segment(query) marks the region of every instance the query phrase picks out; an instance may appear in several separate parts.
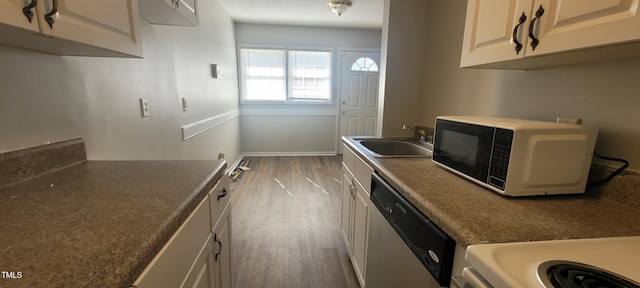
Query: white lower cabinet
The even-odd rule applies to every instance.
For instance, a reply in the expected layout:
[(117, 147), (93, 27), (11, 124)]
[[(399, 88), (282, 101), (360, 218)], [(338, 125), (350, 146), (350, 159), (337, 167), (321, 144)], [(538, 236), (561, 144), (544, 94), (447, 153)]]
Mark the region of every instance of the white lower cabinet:
[(369, 196), (361, 185), (357, 183), (356, 191), (354, 193), (354, 210), (352, 215), (353, 219), (353, 234), (351, 254), (352, 264), (360, 281), (361, 287), (365, 287), (366, 271), (367, 246), (368, 244), (369, 219), (370, 213), (371, 203)]
[(353, 206), (354, 202), (353, 198), (353, 187), (354, 179), (352, 175), (343, 166), (343, 176), (342, 183), (343, 181), (342, 196), (341, 223), (341, 230), (346, 244), (350, 255), (351, 253), (352, 226), (352, 213), (354, 210)]
[(201, 252), (202, 247), (207, 243), (211, 235), (209, 219), (209, 208), (208, 197), (206, 197), (178, 229), (133, 284), (132, 286), (138, 288), (175, 287), (181, 287), (188, 275)]
[(231, 240), (231, 206), (227, 205), (216, 226), (213, 231), (212, 241), (214, 249), (213, 263), (215, 276), (215, 285), (212, 287), (221, 288), (228, 288), (232, 287), (231, 268), (231, 253), (232, 249)]
[(216, 287), (214, 283), (215, 279), (214, 268), (214, 259), (215, 255), (211, 235), (210, 235), (203, 246), (198, 257), (195, 262), (185, 281), (181, 287), (188, 288), (207, 288)]
[(366, 266), (370, 210), (372, 206), (370, 198), (371, 173), (374, 171), (363, 160), (358, 157), (347, 147), (343, 145), (343, 179), (342, 198), (341, 229), (346, 242), (352, 264), (361, 287), (366, 287)]
[(179, 228), (130, 287), (139, 288), (173, 287), (192, 288), (232, 288), (231, 259), (231, 212), (230, 195), (226, 194), (229, 189), (227, 177), (223, 176), (220, 180)]

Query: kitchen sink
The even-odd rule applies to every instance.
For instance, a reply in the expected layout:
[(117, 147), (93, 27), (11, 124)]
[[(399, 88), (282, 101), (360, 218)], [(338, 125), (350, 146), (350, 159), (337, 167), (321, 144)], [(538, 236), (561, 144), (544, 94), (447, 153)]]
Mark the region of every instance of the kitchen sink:
[(407, 138), (353, 138), (355, 144), (371, 155), (378, 158), (387, 157), (432, 157), (432, 149), (428, 148), (427, 144), (419, 144), (415, 139)]

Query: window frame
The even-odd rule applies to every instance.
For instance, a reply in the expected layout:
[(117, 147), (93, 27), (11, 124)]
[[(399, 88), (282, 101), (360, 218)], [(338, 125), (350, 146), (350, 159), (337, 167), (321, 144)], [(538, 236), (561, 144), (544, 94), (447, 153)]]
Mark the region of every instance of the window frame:
[[(379, 73), (379, 65), (375, 60), (371, 58), (366, 56), (362, 56), (352, 62), (350, 69), (351, 72), (373, 73)], [(373, 64), (375, 68), (375, 70), (368, 69), (366, 70), (360, 69), (354, 70), (354, 65), (355, 65), (359, 62), (357, 61), (362, 60), (366, 63), (367, 60), (369, 60), (374, 63)], [(361, 67), (366, 67), (361, 65), (360, 65), (358, 64)]]
[[(325, 47), (306, 47), (284, 46), (243, 45), (238, 45), (237, 51), (238, 59), (238, 81), (240, 97), (239, 96), (240, 104), (262, 104), (285, 105), (330, 105), (334, 104), (335, 94), (335, 89), (334, 85), (336, 76), (335, 69), (335, 53), (334, 49)], [(246, 88), (245, 71), (242, 52), (244, 49), (255, 50), (272, 50), (284, 52), (285, 57), (284, 62), (284, 72), (285, 96), (283, 100), (257, 100), (245, 99)], [(292, 75), (290, 71), (291, 67), (290, 59), (290, 52), (314, 52), (329, 53), (328, 66), (329, 76), (327, 80), (329, 88), (328, 93), (328, 99), (305, 99), (295, 98), (291, 95)]]

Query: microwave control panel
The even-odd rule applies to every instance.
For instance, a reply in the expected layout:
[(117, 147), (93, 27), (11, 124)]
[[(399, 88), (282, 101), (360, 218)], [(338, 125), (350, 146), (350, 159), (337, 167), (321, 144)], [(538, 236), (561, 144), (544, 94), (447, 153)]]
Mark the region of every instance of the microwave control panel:
[(512, 130), (497, 128), (495, 130), (491, 161), (489, 173), (489, 184), (504, 191), (505, 185), (509, 163), (510, 155), (514, 132)]

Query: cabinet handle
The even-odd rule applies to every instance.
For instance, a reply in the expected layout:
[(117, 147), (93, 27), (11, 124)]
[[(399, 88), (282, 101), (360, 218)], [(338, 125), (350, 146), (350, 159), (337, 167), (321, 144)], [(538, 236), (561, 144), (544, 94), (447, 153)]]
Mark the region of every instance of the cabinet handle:
[(519, 19), (519, 22), (515, 27), (513, 31), (513, 40), (516, 45), (515, 44), (515, 49), (517, 56), (523, 47), (522, 43), (520, 43), (517, 39), (517, 33), (520, 27), (523, 25), (527, 18), (524, 11)]
[(219, 249), (216, 253), (214, 257), (215, 262), (218, 262), (218, 256), (221, 254), (222, 250), (222, 243), (218, 240), (217, 234), (218, 233), (214, 234), (214, 241), (219, 245)]
[(32, 21), (32, 17), (33, 19), (34, 14), (32, 10), (37, 4), (37, 0), (32, 0), (31, 3), (23, 8), (23, 13), (28, 19), (31, 24)]
[(350, 191), (353, 197), (354, 195), (355, 197), (356, 186), (354, 182), (353, 181), (355, 180), (352, 180), (352, 183), (350, 185)]
[(222, 193), (217, 195), (217, 201), (218, 201), (222, 198), (226, 196), (227, 196), (228, 193), (226, 188), (223, 188)]
[(539, 9), (535, 12), (535, 17), (531, 20), (529, 28), (529, 32), (528, 36), (532, 39), (531, 44), (532, 50), (536, 50), (535, 49), (539, 43), (539, 40), (534, 36), (533, 31), (535, 24), (536, 20), (537, 20), (543, 15), (545, 11), (542, 7), (542, 5), (540, 5)]
[(53, 26), (55, 19), (53, 16), (58, 12), (57, 8), (58, 10), (57, 0), (52, 0), (52, 4), (53, 6), (51, 11), (44, 16), (44, 17), (46, 21), (49, 25), (52, 30)]

